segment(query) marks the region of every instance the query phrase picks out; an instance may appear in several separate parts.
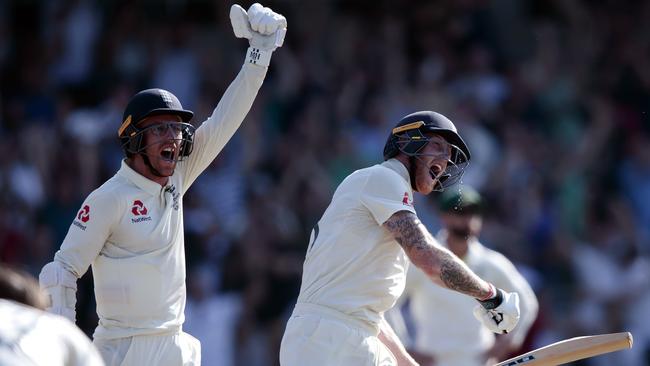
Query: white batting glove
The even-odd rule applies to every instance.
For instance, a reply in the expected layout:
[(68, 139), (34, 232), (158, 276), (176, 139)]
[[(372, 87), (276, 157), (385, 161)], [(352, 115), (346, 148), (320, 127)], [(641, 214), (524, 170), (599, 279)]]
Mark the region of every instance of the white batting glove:
[(519, 298), (518, 293), (509, 293), (500, 289), (496, 289), (496, 297), (482, 301), (479, 300), (480, 305), (475, 306), (473, 313), (475, 317), (492, 332), (499, 334), (504, 334), (509, 332), (515, 327), (518, 322), (520, 317)]
[(230, 18), (234, 33), (237, 38), (245, 38), (249, 40), (250, 47), (247, 51), (246, 62), (268, 67), (272, 52), (278, 47), (282, 46), (285, 37), (287, 24), (285, 17), (258, 3), (254, 3), (247, 11), (237, 4), (232, 5), (230, 12)]

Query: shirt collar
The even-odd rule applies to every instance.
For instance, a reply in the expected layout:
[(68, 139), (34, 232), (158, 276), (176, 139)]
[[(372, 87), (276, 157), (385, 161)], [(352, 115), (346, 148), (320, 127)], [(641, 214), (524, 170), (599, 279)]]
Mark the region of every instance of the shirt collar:
[(145, 177), (131, 168), (126, 162), (126, 158), (121, 162), (121, 166), (117, 174), (125, 178), (141, 189), (150, 194), (154, 196), (159, 195), (164, 188), (159, 184)]
[(391, 158), (391, 159), (384, 161), (381, 165), (386, 167), (394, 171), (407, 181), (409, 187), (411, 187), (410, 176), (408, 171), (406, 167), (398, 160), (394, 158)]

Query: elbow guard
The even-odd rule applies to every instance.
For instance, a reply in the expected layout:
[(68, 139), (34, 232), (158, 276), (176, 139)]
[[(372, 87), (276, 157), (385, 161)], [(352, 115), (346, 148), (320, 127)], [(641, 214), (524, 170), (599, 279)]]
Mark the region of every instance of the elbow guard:
[(75, 312), (77, 283), (77, 277), (62, 266), (61, 262), (53, 261), (44, 266), (39, 276), (39, 282), (41, 287), (47, 294), (50, 300), (48, 311), (55, 314), (61, 315), (75, 322), (76, 313)]

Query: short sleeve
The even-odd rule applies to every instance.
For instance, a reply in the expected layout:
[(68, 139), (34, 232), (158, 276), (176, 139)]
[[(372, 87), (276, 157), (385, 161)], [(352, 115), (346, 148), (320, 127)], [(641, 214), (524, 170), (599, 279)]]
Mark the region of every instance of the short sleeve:
[(409, 211), (415, 213), (413, 205), (413, 193), (406, 180), (397, 173), (385, 167), (379, 166), (369, 175), (361, 193), (361, 200), (363, 204), (370, 212), (377, 223), (381, 225), (395, 213), (399, 211)]

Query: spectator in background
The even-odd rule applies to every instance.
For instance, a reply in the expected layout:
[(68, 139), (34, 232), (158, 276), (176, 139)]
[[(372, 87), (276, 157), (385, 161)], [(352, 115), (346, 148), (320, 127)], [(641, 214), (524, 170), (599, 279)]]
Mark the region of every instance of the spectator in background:
[(42, 292), (35, 278), (23, 272), (11, 269), (0, 263), (0, 365), (25, 366), (103, 366), (104, 364), (97, 350), (83, 332), (65, 318), (43, 311), (47, 305), (46, 293)]
[(577, 278), (576, 295), (580, 300), (573, 309), (572, 317), (575, 328), (586, 334), (594, 334), (624, 331), (631, 331), (635, 340), (635, 348), (625, 352), (618, 352), (603, 356), (593, 362), (597, 365), (638, 365), (643, 363), (645, 345), (650, 341), (650, 320), (647, 316), (650, 306), (650, 260), (638, 255), (638, 247), (635, 243), (635, 227), (628, 225), (633, 214), (630, 207), (618, 196), (609, 197), (600, 190), (592, 188), (586, 231), (588, 233), (585, 241), (574, 244), (571, 251), (572, 265)]
[(88, 76), (92, 70), (93, 64), (93, 47), (97, 38), (100, 34), (101, 24), (96, 4), (86, 1), (71, 1), (51, 6), (47, 9), (53, 12), (54, 24), (51, 24), (56, 31), (52, 34), (61, 37), (55, 41), (60, 45), (56, 60), (51, 67), (50, 75), (55, 83), (70, 84), (83, 82)]
[(625, 147), (629, 150), (629, 154), (619, 167), (621, 176), (622, 191), (626, 193), (628, 199), (631, 206), (634, 210), (634, 215), (639, 224), (636, 228), (639, 247), (638, 249), (647, 255), (650, 254), (650, 205), (648, 204), (650, 201), (650, 133), (637, 133), (629, 139), (629, 144)]
[(538, 301), (533, 291), (525, 279), (505, 256), (482, 245), (478, 240), (482, 225), (482, 212), (485, 208), (479, 193), (469, 186), (463, 185), (455, 189), (446, 190), (439, 199), (439, 207), (443, 228), (437, 234), (438, 241), (465, 262), (469, 268), (486, 280), (507, 291), (519, 293), (520, 299), (521, 317), (517, 326), (509, 334), (495, 335), (474, 318), (466, 315), (476, 304), (471, 299), (432, 283), (422, 271), (412, 265), (409, 269), (405, 291), (400, 300), (401, 304), (408, 301), (408, 312), (411, 316), (415, 334), (411, 337), (407, 337), (405, 324), (398, 307), (392, 309), (387, 319), (392, 319), (403, 338), (414, 338), (409, 351), (422, 366), (475, 366), (490, 365), (507, 358), (509, 354), (518, 351), (537, 315), (538, 309)]
[(201, 350), (201, 360), (204, 365), (236, 366), (236, 330), (242, 307), (242, 299), (237, 293), (225, 292), (220, 287), (220, 280), (214, 273), (213, 265), (204, 262), (195, 266), (188, 275), (188, 299), (186, 307), (186, 316), (183, 328), (201, 341), (204, 346)]

